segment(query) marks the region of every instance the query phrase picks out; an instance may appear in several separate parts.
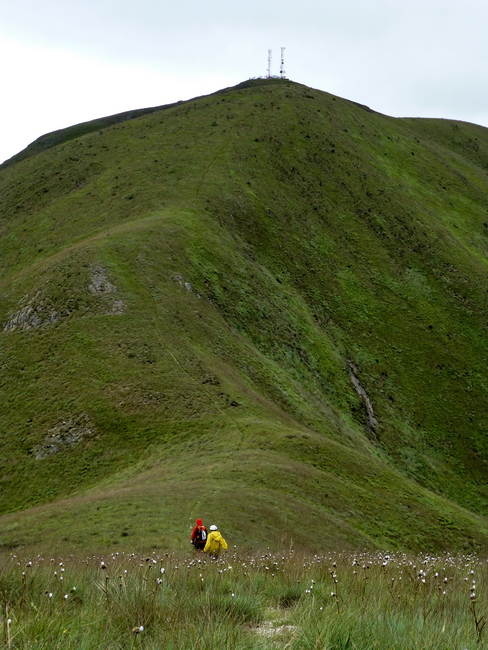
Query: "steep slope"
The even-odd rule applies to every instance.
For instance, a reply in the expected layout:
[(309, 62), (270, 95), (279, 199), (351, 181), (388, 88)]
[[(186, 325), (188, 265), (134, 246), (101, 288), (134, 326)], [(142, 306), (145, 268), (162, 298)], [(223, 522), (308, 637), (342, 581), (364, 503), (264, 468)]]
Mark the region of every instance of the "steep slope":
[(0, 309), (0, 351), (2, 399), (0, 493), (3, 545), (66, 543), (94, 546), (107, 543), (160, 544), (163, 529), (172, 529), (171, 544), (184, 540), (194, 515), (217, 519), (239, 543), (294, 544), (311, 550), (335, 545), (419, 548), (486, 548), (488, 541), (486, 366), (488, 132), (479, 126), (442, 120), (393, 119), (348, 101), (285, 80), (261, 80), (94, 130), (84, 126), (82, 137), (60, 136), (58, 144), (17, 161), (1, 170)]

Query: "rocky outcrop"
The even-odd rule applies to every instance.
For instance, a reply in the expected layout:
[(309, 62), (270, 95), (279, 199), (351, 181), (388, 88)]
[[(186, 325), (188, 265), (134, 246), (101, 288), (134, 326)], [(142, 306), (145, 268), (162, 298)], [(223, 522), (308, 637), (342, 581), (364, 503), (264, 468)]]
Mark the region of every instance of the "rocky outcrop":
[(349, 360), (347, 362), (349, 369), (349, 374), (358, 394), (364, 402), (367, 414), (367, 430), (376, 437), (374, 432), (378, 428), (379, 424), (375, 416), (372, 404), (370, 398), (361, 384), (357, 376), (358, 370), (356, 366)]
[(86, 414), (79, 415), (63, 421), (48, 431), (47, 435), (42, 442), (34, 447), (32, 452), (37, 460), (49, 457), (78, 444), (87, 437), (92, 437), (95, 433), (95, 428)]
[(26, 330), (36, 328), (56, 322), (59, 317), (58, 311), (47, 300), (40, 297), (40, 292), (37, 292), (34, 296), (30, 297), (28, 295), (23, 297), (19, 303), (20, 309), (12, 314), (10, 318), (3, 326), (3, 331)]

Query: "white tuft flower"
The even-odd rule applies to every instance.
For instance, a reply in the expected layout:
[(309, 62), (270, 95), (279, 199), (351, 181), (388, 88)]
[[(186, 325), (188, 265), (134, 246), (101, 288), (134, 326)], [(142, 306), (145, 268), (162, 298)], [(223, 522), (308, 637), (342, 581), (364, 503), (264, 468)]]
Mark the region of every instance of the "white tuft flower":
[(161, 574), (164, 574), (165, 572), (165, 568), (161, 568), (160, 571)]

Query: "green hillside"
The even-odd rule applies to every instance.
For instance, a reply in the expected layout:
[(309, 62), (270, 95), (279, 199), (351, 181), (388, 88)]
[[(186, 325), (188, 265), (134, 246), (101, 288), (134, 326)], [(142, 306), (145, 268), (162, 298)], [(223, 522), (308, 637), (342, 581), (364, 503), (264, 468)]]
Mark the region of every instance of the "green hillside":
[(189, 530), (196, 516), (219, 523), (231, 544), (307, 549), (356, 548), (467, 550), (488, 549), (488, 364), (488, 130), (471, 124), (446, 120), (390, 118), (360, 105), (288, 80), (254, 80), (195, 100), (84, 124), (32, 145), (0, 169), (0, 396), (1, 400), (0, 545), (7, 549), (19, 546), (93, 548), (98, 546), (187, 548)]

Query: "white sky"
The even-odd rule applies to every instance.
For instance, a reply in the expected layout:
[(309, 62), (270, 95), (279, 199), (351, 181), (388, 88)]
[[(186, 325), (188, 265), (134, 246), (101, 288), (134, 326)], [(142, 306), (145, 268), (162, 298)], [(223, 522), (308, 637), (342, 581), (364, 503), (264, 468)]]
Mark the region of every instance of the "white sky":
[(209, 93), (266, 73), (268, 48), (273, 49), (273, 74), (279, 74), (280, 46), (285, 47), (285, 70), (290, 79), (363, 104), (388, 115), (453, 118), (488, 126), (488, 75), (487, 0), (312, 0), (272, 2), (268, 0), (245, 0), (240, 3), (216, 1), (117, 0), (4, 0), (0, 7), (0, 163), (43, 134), (84, 121), (132, 109), (161, 105)]

